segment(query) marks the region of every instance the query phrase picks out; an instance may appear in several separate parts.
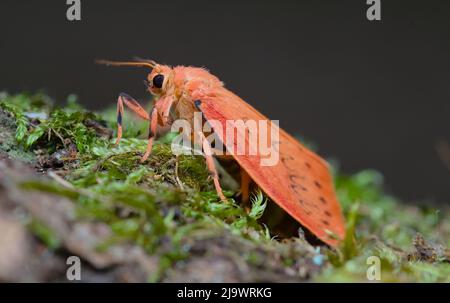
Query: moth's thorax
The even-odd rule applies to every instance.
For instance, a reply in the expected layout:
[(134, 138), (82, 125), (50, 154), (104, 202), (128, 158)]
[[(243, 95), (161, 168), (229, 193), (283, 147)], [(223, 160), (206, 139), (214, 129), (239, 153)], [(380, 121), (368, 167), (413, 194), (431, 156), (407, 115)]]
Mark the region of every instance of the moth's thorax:
[(195, 89), (204, 88), (212, 88), (220, 86), (223, 86), (222, 82), (215, 76), (213, 75), (207, 70), (203, 68), (182, 66), (178, 66), (174, 68), (174, 77), (173, 81), (174, 85), (177, 89), (182, 91), (187, 90), (191, 91)]
[[(167, 100), (167, 98), (173, 98), (171, 116), (176, 119), (183, 119), (193, 123), (194, 117), (194, 113), (199, 110), (195, 106), (195, 101), (214, 91), (223, 87), (223, 83), (219, 79), (204, 68), (181, 66), (177, 66), (173, 68), (169, 68), (168, 66), (158, 65), (149, 76), (150, 79), (158, 74), (163, 74), (165, 78), (165, 82), (163, 88), (159, 90), (155, 90), (151, 91), (157, 100)], [(155, 104), (158, 109), (164, 103), (162, 101), (161, 104)]]
[(195, 67), (178, 66), (173, 69), (172, 77), (168, 80), (168, 84), (163, 94), (163, 97), (170, 96), (174, 98), (174, 112), (177, 118), (185, 119), (190, 121), (193, 117), (193, 115), (196, 110), (192, 96), (194, 91), (198, 92), (204, 90), (210, 90), (211, 88), (223, 86), (222, 82), (216, 77), (208, 72), (206, 69)]

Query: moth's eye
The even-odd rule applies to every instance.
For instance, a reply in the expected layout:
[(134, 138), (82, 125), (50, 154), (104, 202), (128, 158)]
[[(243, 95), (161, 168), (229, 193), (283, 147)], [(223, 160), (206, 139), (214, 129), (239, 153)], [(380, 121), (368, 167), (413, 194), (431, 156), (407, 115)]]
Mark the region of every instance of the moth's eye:
[(155, 86), (157, 88), (162, 88), (164, 80), (164, 76), (161, 74), (156, 75), (153, 79), (153, 86)]

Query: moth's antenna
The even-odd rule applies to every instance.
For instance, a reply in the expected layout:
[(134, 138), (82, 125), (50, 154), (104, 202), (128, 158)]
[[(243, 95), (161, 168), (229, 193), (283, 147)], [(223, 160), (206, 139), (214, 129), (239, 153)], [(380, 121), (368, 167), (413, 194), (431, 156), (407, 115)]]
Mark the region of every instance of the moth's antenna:
[(95, 61), (98, 64), (103, 64), (109, 66), (131, 66), (144, 67), (148, 67), (152, 69), (156, 66), (156, 62), (155, 62), (151, 60), (129, 61), (112, 61), (100, 59)]
[(135, 56), (134, 58), (133, 56), (133, 60), (137, 62), (143, 62), (155, 65), (156, 67), (157, 63), (153, 60), (147, 59)]

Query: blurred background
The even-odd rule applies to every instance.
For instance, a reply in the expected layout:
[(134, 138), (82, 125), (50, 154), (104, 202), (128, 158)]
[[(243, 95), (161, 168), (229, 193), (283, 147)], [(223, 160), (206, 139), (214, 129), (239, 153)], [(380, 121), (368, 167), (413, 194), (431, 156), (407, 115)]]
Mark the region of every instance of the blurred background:
[(42, 89), (61, 103), (72, 93), (79, 96), (80, 102), (90, 109), (99, 109), (115, 104), (119, 92), (126, 92), (144, 102), (149, 99), (142, 81), (146, 75), (146, 69), (110, 68), (93, 64), (95, 58), (126, 59), (138, 56), (173, 65), (190, 65), (206, 67), (225, 82), (226, 86), (272, 119), (279, 119), (282, 127), (295, 135), (305, 137), (317, 144), (319, 154), (339, 160), (341, 170), (350, 173), (367, 168), (377, 169), (384, 175), (388, 190), (395, 195), (412, 202), (429, 201), (450, 203), (450, 170), (439, 156), (436, 147), (450, 141), (450, 3), (446, 1), (382, 1), (382, 20), (370, 22), (366, 18), (366, 0), (340, 1), (333, 0), (271, 1), (172, 1), (105, 1), (81, 1), (81, 21), (70, 22), (66, 19), (67, 1), (45, 1), (1, 0), (0, 5), (0, 89), (13, 93), (25, 90), (35, 91)]

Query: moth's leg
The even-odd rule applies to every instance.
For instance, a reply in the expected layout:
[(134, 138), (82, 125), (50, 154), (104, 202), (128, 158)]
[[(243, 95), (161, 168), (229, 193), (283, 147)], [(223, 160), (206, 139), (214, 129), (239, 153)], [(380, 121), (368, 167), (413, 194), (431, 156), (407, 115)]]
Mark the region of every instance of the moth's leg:
[(158, 122), (158, 112), (156, 108), (157, 107), (153, 107), (151, 111), (150, 118), (149, 131), (148, 138), (148, 142), (145, 154), (144, 155), (141, 160), (141, 162), (143, 162), (147, 160), (152, 151), (153, 142), (156, 135), (156, 130)]
[(160, 108), (159, 108), (162, 121), (163, 124), (167, 124), (169, 121), (170, 110), (173, 104), (174, 100), (172, 96), (169, 96), (159, 102), (161, 102)]
[(222, 189), (219, 182), (219, 179), (217, 171), (212, 154), (212, 150), (210, 144), (202, 132), (197, 132), (198, 135), (202, 142), (203, 151), (205, 156), (207, 166), (210, 173), (213, 179), (216, 191), (218, 195), (222, 201), (226, 202), (227, 200), (223, 193)]
[(241, 181), (241, 196), (242, 202), (246, 204), (248, 202), (249, 198), (249, 188), (251, 179), (248, 173), (242, 168), (240, 169)]
[(124, 104), (141, 118), (146, 120), (150, 120), (148, 113), (145, 110), (137, 101), (130, 96), (124, 93), (121, 93), (118, 98), (117, 105), (117, 118), (118, 132), (116, 142), (116, 144), (118, 144), (122, 136), (122, 122), (124, 111)]

